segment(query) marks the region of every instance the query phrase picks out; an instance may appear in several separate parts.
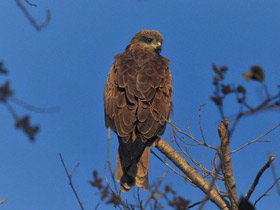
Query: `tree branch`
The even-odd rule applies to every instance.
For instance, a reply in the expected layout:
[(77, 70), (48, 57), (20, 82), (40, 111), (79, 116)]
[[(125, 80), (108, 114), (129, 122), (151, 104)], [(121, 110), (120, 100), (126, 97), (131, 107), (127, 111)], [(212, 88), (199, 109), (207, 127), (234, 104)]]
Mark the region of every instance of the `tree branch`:
[(79, 163), (77, 163), (77, 164), (71, 173), (70, 175), (69, 173), (64, 162), (63, 158), (61, 154), (59, 154), (62, 164), (65, 170), (67, 176), (69, 180), (69, 185), (71, 186), (72, 190), (74, 193), (77, 200), (79, 204), (81, 209), (84, 210), (83, 204), (82, 203), (73, 185), (72, 181), (72, 177), (79, 165)]
[(224, 179), (225, 186), (229, 194), (229, 197), (231, 202), (231, 206), (232, 210), (238, 210), (238, 200), (236, 188), (236, 185), (233, 173), (230, 152), (230, 142), (228, 130), (229, 121), (227, 119), (223, 119), (221, 123), (218, 128), (221, 144), (221, 151), (220, 155), (221, 161), (221, 165), (222, 173), (224, 174), (225, 180)]
[[(24, 5), (22, 4), (20, 0), (16, 0), (16, 2), (19, 8), (20, 8), (24, 15), (35, 29), (38, 31), (39, 31), (46, 27), (49, 23), (51, 19), (51, 14), (49, 9), (46, 10), (46, 17), (44, 21), (40, 24), (39, 25), (36, 21), (28, 11)], [(26, 0), (24, 1), (26, 2), (31, 6), (35, 6), (35, 7), (38, 5), (35, 5)]]
[(262, 167), (255, 178), (253, 183), (245, 197), (246, 200), (249, 200), (256, 187), (258, 183), (260, 178), (266, 169), (270, 167), (271, 164), (275, 158), (273, 156), (269, 156), (269, 158), (265, 165)]
[(184, 174), (188, 176), (192, 183), (196, 185), (198, 187), (207, 195), (208, 195), (210, 200), (214, 203), (215, 203), (218, 208), (224, 210), (229, 210), (228, 205), (227, 207), (226, 203), (214, 187), (197, 172), (192, 166), (188, 164), (188, 162), (175, 151), (168, 143), (161, 139), (159, 139), (156, 143), (156, 148), (175, 164)]
[[(114, 173), (111, 165), (110, 152), (111, 133), (111, 129), (109, 128), (108, 128), (107, 145), (107, 162), (109, 170), (111, 177), (112, 180), (114, 185), (115, 191), (115, 192), (111, 189), (108, 179), (107, 182), (107, 184), (113, 193), (114, 194), (116, 194), (119, 201), (122, 206), (123, 206), (124, 210), (128, 209), (127, 208), (127, 205), (125, 203), (122, 199), (120, 193), (120, 191), (118, 189)], [(106, 176), (106, 174), (105, 173), (105, 177), (107, 180)]]
[(35, 4), (30, 2), (31, 1), (25, 0), (25, 2), (31, 6), (35, 7), (39, 6)]
[(278, 177), (274, 182), (271, 187), (267, 188), (269, 189), (267, 190), (255, 201), (254, 206), (256, 206), (257, 202), (261, 200), (263, 197), (269, 195), (267, 193), (277, 184), (280, 179), (280, 177)]
[(256, 139), (249, 142), (248, 142), (242, 146), (236, 149), (231, 152), (232, 153), (236, 152), (253, 143), (258, 142), (269, 142), (267, 141), (261, 140), (263, 137), (267, 135), (274, 130), (280, 126), (280, 123), (278, 123), (278, 124), (268, 131), (260, 136)]

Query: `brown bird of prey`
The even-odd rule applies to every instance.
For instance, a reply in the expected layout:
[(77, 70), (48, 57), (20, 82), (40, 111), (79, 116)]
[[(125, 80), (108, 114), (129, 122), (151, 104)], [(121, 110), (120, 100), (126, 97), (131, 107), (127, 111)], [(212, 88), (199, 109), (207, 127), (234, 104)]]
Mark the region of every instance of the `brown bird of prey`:
[(115, 56), (115, 61), (110, 69), (106, 84), (104, 96), (105, 110), (105, 117), (106, 127), (114, 130), (118, 137), (119, 144), (117, 160), (116, 176), (121, 185), (121, 190), (125, 192), (135, 185), (143, 189), (148, 189), (148, 176), (150, 152), (150, 147), (164, 132), (172, 107), (172, 82), (168, 59), (160, 55), (163, 39), (159, 32), (150, 30), (140, 30), (132, 39), (123, 52)]

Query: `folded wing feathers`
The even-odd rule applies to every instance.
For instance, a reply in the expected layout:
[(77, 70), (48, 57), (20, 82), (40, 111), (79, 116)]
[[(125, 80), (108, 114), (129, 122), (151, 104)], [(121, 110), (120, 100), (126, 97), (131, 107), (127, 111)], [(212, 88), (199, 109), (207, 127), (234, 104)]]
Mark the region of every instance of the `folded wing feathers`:
[[(118, 135), (122, 143), (129, 143), (134, 135), (140, 135), (139, 139), (143, 142), (163, 134), (171, 109), (172, 88), (171, 75), (168, 66), (169, 60), (162, 57), (156, 60), (147, 60), (147, 55), (138, 55), (142, 63), (138, 63), (130, 57), (123, 53), (115, 56), (115, 62), (112, 66), (109, 73), (105, 89), (104, 102), (105, 100), (105, 118), (106, 126), (114, 130)], [(148, 189), (148, 174), (150, 151), (150, 147), (147, 145), (137, 164), (137, 173), (135, 176), (135, 181), (138, 186), (144, 189)], [(124, 174), (121, 164), (121, 159), (118, 154), (117, 162), (118, 166), (116, 171), (117, 179), (120, 183), (121, 178)], [(124, 183), (121, 188), (124, 191), (130, 190), (130, 186)]]

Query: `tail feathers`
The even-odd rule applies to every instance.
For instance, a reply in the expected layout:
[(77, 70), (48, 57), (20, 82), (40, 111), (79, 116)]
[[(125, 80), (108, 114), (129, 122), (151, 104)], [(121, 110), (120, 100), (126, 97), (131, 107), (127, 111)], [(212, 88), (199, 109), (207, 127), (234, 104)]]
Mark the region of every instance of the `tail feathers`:
[(147, 146), (144, 151), (138, 163), (137, 164), (137, 173), (135, 178), (136, 180), (136, 185), (141, 188), (145, 190), (149, 189), (148, 188), (148, 178), (149, 164), (150, 154), (151, 150), (149, 146)]
[(122, 192), (126, 192), (130, 190), (131, 187), (135, 185), (135, 178), (137, 171), (136, 163), (132, 164), (129, 169), (129, 171), (125, 171), (125, 174), (120, 160), (120, 156), (118, 151), (117, 157), (117, 161), (116, 176), (117, 180), (121, 185), (121, 190)]
[(120, 161), (119, 152), (117, 154), (117, 162), (116, 175), (117, 181), (120, 182), (122, 175), (123, 177), (123, 172)]
[(121, 186), (121, 191), (126, 192), (130, 190), (132, 186), (136, 185), (141, 188), (145, 190), (149, 189), (148, 188), (148, 172), (149, 168), (150, 150), (151, 152), (150, 146), (146, 146), (144, 151), (141, 156), (138, 162), (132, 163), (128, 170), (124, 172), (124, 170), (121, 164), (119, 152), (118, 151), (117, 160), (117, 166), (116, 173), (117, 181), (120, 182)]

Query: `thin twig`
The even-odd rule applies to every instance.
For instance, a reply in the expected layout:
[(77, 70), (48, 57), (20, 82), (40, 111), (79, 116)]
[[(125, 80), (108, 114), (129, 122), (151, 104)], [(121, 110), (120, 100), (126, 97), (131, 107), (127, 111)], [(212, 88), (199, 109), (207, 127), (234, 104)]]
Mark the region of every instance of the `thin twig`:
[(24, 108), (33, 112), (39, 113), (46, 114), (52, 113), (59, 112), (59, 108), (57, 107), (43, 108), (34, 106), (27, 103), (19, 99), (12, 96), (9, 99), (9, 100), (18, 105)]
[(44, 21), (40, 24), (39, 25), (36, 21), (28, 11), (24, 5), (22, 4), (20, 0), (16, 0), (16, 2), (18, 6), (21, 10), (25, 16), (29, 21), (34, 28), (38, 31), (39, 31), (46, 27), (49, 23), (51, 19), (51, 14), (49, 9), (46, 10), (46, 17)]
[(270, 165), (273, 161), (275, 158), (273, 156), (269, 156), (269, 158), (265, 165), (262, 167), (255, 178), (253, 183), (252, 184), (245, 197), (246, 200), (248, 201), (250, 198), (255, 189), (255, 187), (256, 187), (258, 183), (260, 178), (266, 169), (270, 167)]
[(105, 165), (104, 167), (104, 171), (103, 169), (104, 173), (104, 178), (107, 185), (111, 192), (114, 193), (114, 191), (111, 187), (110, 183), (106, 175), (106, 169), (107, 169)]
[[(278, 176), (277, 176), (275, 167), (273, 163), (273, 161), (270, 166), (274, 180), (276, 180)], [(276, 189), (279, 196), (280, 196), (280, 185), (278, 181), (276, 184)]]
[(110, 148), (111, 134), (111, 130), (112, 129), (108, 128), (107, 145), (107, 162), (110, 174), (113, 181), (114, 186), (116, 194), (117, 193), (120, 197), (120, 195), (117, 185), (115, 178), (114, 173), (111, 166), (110, 153)]
[(140, 199), (140, 191), (139, 193), (140, 189), (141, 188), (137, 188), (137, 202), (138, 200), (140, 210), (144, 210), (142, 203), (144, 202)]
[(172, 138), (173, 140), (179, 148), (183, 154), (187, 156), (196, 166), (200, 168), (201, 171), (205, 173), (205, 172), (213, 177), (215, 176), (217, 178), (221, 180), (223, 180), (223, 178), (217, 174), (212, 173), (211, 171), (207, 169), (201, 164), (194, 159), (192, 157), (187, 151), (188, 150), (183, 150), (183, 149), (177, 141), (175, 137), (176, 134), (173, 131), (175, 130), (172, 130)]
[(4, 104), (13, 117), (16, 122), (19, 118), (16, 112), (12, 106), (7, 102), (4, 103)]
[(152, 150), (151, 149), (151, 153), (163, 163), (176, 174), (184, 178), (184, 179), (188, 179), (189, 178), (185, 175), (179, 172), (172, 167), (165, 161), (161, 158)]
[(100, 204), (100, 202), (98, 202), (95, 208), (95, 210), (97, 210)]
[(231, 150), (231, 154), (238, 151), (251, 144), (257, 142), (267, 142), (269, 141), (262, 140), (260, 139), (267, 135), (274, 130), (280, 126), (280, 123), (278, 124), (268, 131), (260, 136), (256, 139), (249, 142), (248, 142), (242, 146), (232, 151)]
[(33, 3), (29, 2), (31, 1), (25, 0), (24, 1), (31, 6), (37, 7), (37, 5)]
[(261, 200), (264, 196), (267, 196), (267, 194), (274, 186), (275, 185), (277, 184), (280, 179), (280, 177), (278, 177), (274, 182), (270, 188), (267, 189), (269, 190), (267, 190), (255, 201), (254, 206), (256, 206), (257, 202)]
[(206, 146), (206, 142), (203, 131), (202, 126), (201, 112), (205, 105), (206, 104), (202, 104), (201, 106), (200, 104), (199, 111), (199, 124), (200, 132), (204, 143)]
[(193, 184), (195, 185), (206, 194), (208, 194), (209, 198), (212, 202), (216, 204), (219, 209), (228, 210), (228, 208), (225, 202), (216, 189), (213, 188), (210, 183), (201, 176), (193, 167), (189, 165), (189, 163), (174, 150), (168, 143), (161, 139), (156, 142), (156, 148), (174, 163), (183, 173), (191, 179)]
[(202, 145), (211, 149), (216, 150), (217, 150), (217, 148), (210, 145), (202, 142), (193, 137), (192, 135), (185, 132), (178, 128), (175, 124), (170, 124), (172, 125), (172, 129), (173, 128), (178, 132), (188, 137), (194, 141), (199, 145)]
[[(206, 203), (209, 199), (208, 193), (209, 194), (208, 192), (203, 199), (204, 200), (202, 200), (199, 202), (198, 202), (200, 205), (198, 209), (198, 210), (202, 210)], [(216, 187), (217, 185), (217, 176), (212, 176), (211, 186), (214, 186), (214, 183)], [(218, 168), (217, 169), (217, 175), (218, 173), (221, 168), (221, 163), (220, 163)], [(219, 193), (218, 187), (217, 190)]]
[(152, 199), (154, 199), (155, 202), (154, 207), (155, 205), (154, 209), (159, 209), (155, 207), (157, 206), (158, 195), (157, 197), (156, 195), (160, 193), (158, 189), (162, 183), (167, 174), (167, 172), (164, 172), (162, 176), (163, 177), (160, 177), (154, 185), (154, 189), (150, 188), (149, 190), (151, 191), (151, 194), (147, 199), (144, 205), (144, 209), (146, 209), (148, 204), (149, 204)]
[[(113, 181), (114, 186), (115, 190), (115, 195), (116, 193), (119, 198), (119, 200), (124, 209), (126, 210), (128, 206), (125, 203), (122, 199), (120, 194), (120, 190), (119, 192), (116, 181), (114, 174), (114, 173), (111, 166), (110, 151), (111, 132), (111, 130), (112, 129), (108, 128), (108, 132), (107, 141), (108, 142), (107, 147), (107, 162), (108, 166), (112, 181)], [(107, 179), (107, 183), (110, 188), (111, 188), (108, 180)], [(105, 178), (107, 178), (106, 176), (105, 174)]]
[[(202, 148), (201, 153), (201, 165), (204, 166), (204, 151)], [(203, 177), (205, 177), (205, 171), (203, 171)]]
[(65, 170), (67, 176), (69, 180), (69, 185), (71, 186), (72, 190), (74, 193), (77, 200), (79, 204), (81, 209), (84, 210), (84, 208), (80, 199), (73, 185), (72, 181), (72, 177), (77, 168), (78, 168), (79, 164), (78, 162), (77, 164), (71, 173), (70, 175), (69, 173), (64, 162), (63, 158), (61, 154), (59, 154), (62, 164)]
[(199, 201), (195, 203), (193, 203), (193, 204), (188, 206), (188, 209), (190, 209), (202, 203), (204, 201), (202, 200), (203, 201)]
[(229, 136), (231, 137), (237, 125), (242, 117), (252, 115), (265, 110), (272, 106), (271, 105), (272, 102), (279, 99), (280, 97), (280, 93), (279, 93), (275, 95), (271, 97), (270, 97), (265, 100), (260, 104), (253, 108), (254, 107), (249, 106), (246, 102), (242, 102), (242, 106), (243, 105), (249, 109), (248, 111), (240, 111), (235, 119), (233, 124), (230, 130), (229, 131)]
[(231, 138), (235, 129), (237, 126), (240, 120), (244, 115), (242, 111), (241, 113), (238, 114), (234, 121), (230, 130), (229, 131), (229, 137)]
[(271, 98), (270, 97), (270, 95), (266, 84), (264, 83), (262, 83), (263, 88), (267, 99)]

